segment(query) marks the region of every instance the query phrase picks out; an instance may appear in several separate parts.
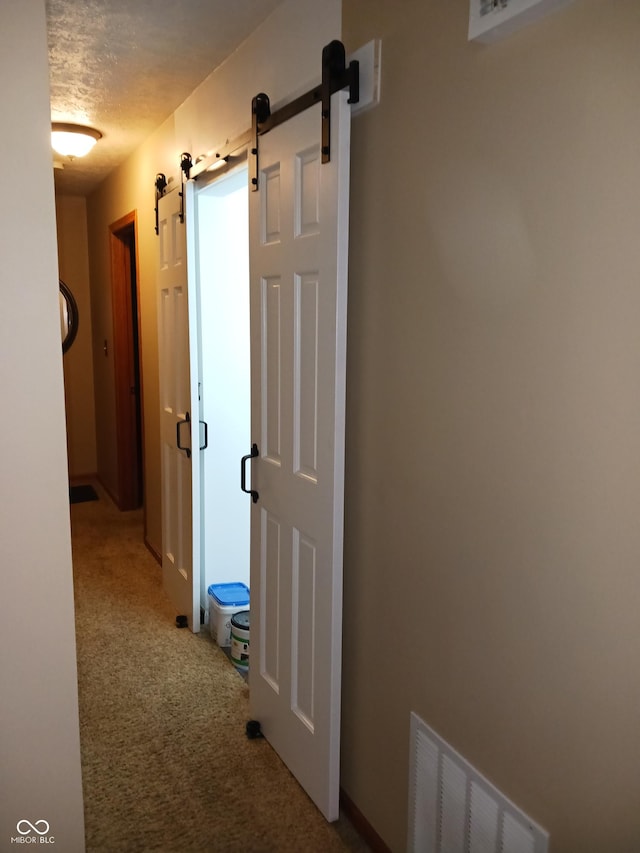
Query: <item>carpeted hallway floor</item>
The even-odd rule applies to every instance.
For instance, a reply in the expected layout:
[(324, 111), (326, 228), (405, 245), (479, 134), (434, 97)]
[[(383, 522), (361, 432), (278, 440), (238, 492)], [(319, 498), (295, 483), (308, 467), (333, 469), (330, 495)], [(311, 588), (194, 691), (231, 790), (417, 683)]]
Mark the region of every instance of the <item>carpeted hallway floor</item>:
[(142, 512), (120, 513), (97, 484), (99, 501), (71, 505), (76, 611), (81, 734), (87, 853), (206, 853), (322, 853), (369, 850), (345, 818), (329, 826), (264, 739), (250, 742), (243, 733), (248, 714), (248, 687), (205, 631), (198, 635), (174, 627), (174, 614), (163, 593), (160, 568), (142, 543)]

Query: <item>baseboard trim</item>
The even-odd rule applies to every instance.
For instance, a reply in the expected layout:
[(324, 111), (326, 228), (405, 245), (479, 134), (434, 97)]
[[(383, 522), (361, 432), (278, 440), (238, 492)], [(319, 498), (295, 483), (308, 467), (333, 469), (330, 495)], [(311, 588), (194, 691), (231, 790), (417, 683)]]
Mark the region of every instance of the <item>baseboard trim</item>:
[(115, 506), (115, 507), (119, 509), (119, 503), (117, 497), (114, 493), (111, 488), (107, 486), (103, 479), (102, 479), (99, 474), (95, 476), (103, 490), (104, 490)]
[(158, 563), (162, 567), (162, 560), (161, 556), (152, 545), (151, 545), (146, 536), (144, 538), (144, 543), (146, 547)]
[(340, 806), (345, 815), (362, 838), (368, 845), (371, 849), (372, 853), (392, 853), (392, 852), (344, 790), (340, 788)]
[(75, 485), (86, 483), (88, 481), (100, 480), (96, 472), (79, 475), (80, 474), (69, 475), (68, 479), (70, 484)]

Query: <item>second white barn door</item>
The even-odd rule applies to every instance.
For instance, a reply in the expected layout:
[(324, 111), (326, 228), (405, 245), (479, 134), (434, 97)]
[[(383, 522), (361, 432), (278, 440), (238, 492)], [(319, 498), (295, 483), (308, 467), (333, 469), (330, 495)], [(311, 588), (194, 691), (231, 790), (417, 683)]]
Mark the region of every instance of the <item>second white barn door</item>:
[(338, 818), (340, 730), (345, 392), (350, 110), (344, 90), (332, 96), (331, 162), (321, 164), (320, 104), (307, 110), (259, 138), (259, 190), (250, 194), (252, 441), (258, 445), (258, 456), (246, 462), (252, 488), (259, 496), (251, 511), (251, 640), (250, 703), (252, 716), (261, 723), (263, 733), (329, 821)]
[(200, 572), (199, 453), (197, 375), (192, 376), (190, 362), (198, 363), (191, 350), (197, 337), (189, 327), (195, 323), (195, 312), (189, 312), (190, 295), (188, 282), (185, 225), (181, 217), (181, 199), (178, 191), (174, 190), (158, 200), (159, 263), (157, 276), (162, 498), (162, 558), (163, 584), (178, 615), (187, 616), (189, 627), (196, 632), (200, 629)]

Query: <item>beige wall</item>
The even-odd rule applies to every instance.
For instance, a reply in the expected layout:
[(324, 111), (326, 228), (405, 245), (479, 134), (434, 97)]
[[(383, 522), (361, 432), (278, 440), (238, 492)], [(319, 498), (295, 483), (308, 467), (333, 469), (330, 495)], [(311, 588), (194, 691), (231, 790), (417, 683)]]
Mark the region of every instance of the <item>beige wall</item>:
[(59, 319), (54, 196), (50, 140), (50, 114), (44, 1), (3, 0), (0, 6), (0, 80), (11, 83), (0, 87), (0, 112), (3, 122), (0, 144), (5, 200), (2, 216), (2, 310), (0, 314), (0, 383), (6, 407), (0, 430), (0, 540), (2, 547), (0, 646), (0, 850), (11, 850), (19, 820), (47, 821), (58, 850), (81, 853), (84, 844), (67, 473), (62, 360)]
[[(287, 0), (179, 108), (121, 167), (111, 174), (87, 201), (93, 324), (98, 462), (99, 475), (111, 492), (117, 495), (117, 471), (114, 390), (108, 225), (135, 209), (138, 215), (138, 244), (142, 361), (143, 365), (146, 532), (147, 542), (158, 554), (161, 550), (160, 462), (157, 321), (155, 284), (157, 241), (154, 231), (154, 179), (158, 171), (177, 181), (181, 151), (190, 151), (195, 158), (251, 127), (251, 98), (260, 91), (267, 91), (274, 104), (307, 83), (319, 79), (322, 47), (341, 32), (341, 0), (318, 4), (311, 0)], [(106, 339), (109, 353), (104, 356), (103, 343)]]
[(640, 437), (640, 164), (639, 156), (640, 6), (636, 0), (583, 0), (491, 48), (467, 43), (468, 2), (344, 0), (343, 25), (348, 50), (375, 36), (383, 39), (382, 104), (353, 121), (352, 158), (343, 714), (343, 786), (394, 852), (406, 849), (409, 712), (417, 712), (551, 834), (552, 853), (629, 853), (640, 849), (639, 681)]
[(77, 337), (63, 358), (67, 433), (67, 442), (70, 478), (96, 473), (96, 442), (92, 348), (92, 331), (86, 211), (85, 198), (56, 195), (56, 207), (58, 258), (60, 277), (70, 288), (78, 305), (79, 327)]

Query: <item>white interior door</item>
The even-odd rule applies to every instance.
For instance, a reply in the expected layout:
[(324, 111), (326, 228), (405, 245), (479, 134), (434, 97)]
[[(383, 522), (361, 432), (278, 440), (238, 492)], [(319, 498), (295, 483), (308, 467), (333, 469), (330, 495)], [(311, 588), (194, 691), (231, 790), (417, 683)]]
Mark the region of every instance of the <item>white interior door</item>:
[(252, 440), (258, 444), (259, 455), (252, 461), (252, 486), (260, 494), (251, 517), (251, 643), (250, 698), (252, 716), (261, 723), (264, 734), (329, 821), (338, 818), (341, 667), (345, 384), (350, 112), (345, 91), (332, 96), (331, 163), (322, 165), (320, 150), (321, 118), (319, 104), (259, 138), (259, 191), (250, 194), (251, 353), (252, 365)]
[[(157, 278), (158, 300), (158, 325), (162, 486), (162, 559), (163, 583), (178, 615), (187, 615), (190, 628), (197, 633), (200, 627), (199, 554), (199, 500), (193, 501), (193, 494), (199, 495), (199, 466), (191, 464), (199, 455), (197, 376), (193, 376), (196, 388), (192, 387), (190, 364), (190, 324), (185, 225), (180, 220), (180, 195), (174, 190), (158, 200), (159, 238), (159, 262)], [(195, 427), (190, 419), (194, 412)]]

